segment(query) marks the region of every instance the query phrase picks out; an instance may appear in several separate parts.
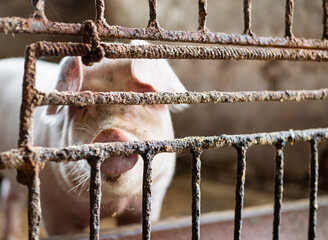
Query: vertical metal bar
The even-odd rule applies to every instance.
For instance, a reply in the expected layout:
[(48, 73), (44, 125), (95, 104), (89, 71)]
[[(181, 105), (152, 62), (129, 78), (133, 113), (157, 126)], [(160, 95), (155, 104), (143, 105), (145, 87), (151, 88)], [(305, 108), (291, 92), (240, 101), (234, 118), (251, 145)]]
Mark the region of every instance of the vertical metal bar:
[(285, 145), (285, 142), (280, 142), (276, 144), (275, 170), (275, 175), (274, 180), (275, 178), (274, 191), (274, 210), (273, 231), (273, 240), (279, 240), (280, 238), (280, 232), (281, 214), (281, 210), (283, 195), (283, 174), (284, 158), (283, 149)]
[(292, 29), (293, 25), (294, 7), (294, 0), (286, 0), (285, 15), (285, 37), (289, 37), (292, 38), (293, 36)]
[(237, 173), (236, 194), (236, 198), (235, 213), (234, 234), (234, 240), (241, 240), (242, 219), (242, 215), (244, 200), (244, 186), (245, 182), (246, 166), (246, 146), (236, 146), (238, 156), (237, 165)]
[(40, 191), (40, 181), (39, 177), (38, 172), (33, 172), (30, 177), (30, 181), (31, 181), (28, 185), (28, 220), (29, 240), (38, 240), (40, 231), (41, 213)]
[(251, 8), (252, 0), (244, 0), (243, 4), (244, 20), (244, 34), (251, 35), (252, 35), (251, 28)]
[(90, 187), (89, 191), (90, 197), (90, 240), (99, 240), (100, 221), (100, 217), (101, 195), (101, 177), (100, 166), (101, 164), (98, 158), (96, 158), (89, 161), (89, 164), (91, 168)]
[(316, 239), (316, 225), (317, 213), (318, 205), (317, 201), (318, 183), (318, 152), (318, 141), (316, 138), (315, 140), (311, 140), (311, 155), (310, 170), (310, 174), (309, 195), (310, 202), (309, 211), (309, 220), (308, 239), (312, 240)]
[(157, 19), (157, 0), (149, 0), (149, 18), (148, 27), (152, 27), (159, 28), (159, 25)]
[(199, 29), (197, 30), (204, 30), (206, 29), (207, 13), (208, 15), (207, 10), (207, 0), (199, 0), (198, 4), (199, 10), (199, 20), (198, 18), (199, 24)]
[(201, 192), (200, 188), (201, 174), (201, 163), (200, 156), (202, 152), (200, 151), (196, 151), (192, 152), (193, 156), (192, 169), (192, 240), (199, 240), (200, 238), (200, 224), (201, 204), (200, 206), (201, 200)]
[(32, 136), (33, 128), (33, 117), (35, 108), (33, 104), (33, 100), (35, 93), (35, 82), (36, 60), (36, 55), (34, 47), (29, 46), (26, 50), (25, 57), (25, 61), (23, 83), (22, 102), (20, 112), (20, 120), (19, 139), (18, 143), (19, 147), (31, 146), (33, 142), (33, 134)]
[(45, 0), (33, 0), (31, 1), (33, 6), (34, 6), (35, 11), (33, 15), (34, 18), (40, 18), (44, 19), (46, 18), (45, 15)]
[(142, 239), (145, 240), (150, 240), (151, 226), (151, 211), (152, 189), (152, 161), (154, 157), (153, 153), (149, 151), (147, 151), (143, 156), (144, 163), (143, 178), (143, 189), (142, 210), (143, 214), (142, 219)]
[(328, 38), (328, 0), (323, 0), (323, 38), (326, 39)]
[(101, 21), (101, 22), (105, 21), (105, 17), (104, 13), (105, 9), (105, 1), (103, 0), (96, 0), (96, 19), (97, 21)]

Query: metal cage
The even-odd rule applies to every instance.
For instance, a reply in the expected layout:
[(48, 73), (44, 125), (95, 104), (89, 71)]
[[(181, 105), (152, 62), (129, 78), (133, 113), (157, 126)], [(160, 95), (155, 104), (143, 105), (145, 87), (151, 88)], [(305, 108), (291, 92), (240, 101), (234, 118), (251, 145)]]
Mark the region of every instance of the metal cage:
[[(143, 190), (143, 226), (142, 239), (150, 239), (151, 225), (150, 221), (152, 189), (151, 181), (152, 173), (151, 163), (155, 155), (162, 152), (174, 152), (189, 151), (193, 154), (192, 167), (192, 239), (200, 239), (200, 186), (201, 154), (205, 149), (228, 147), (234, 147), (238, 154), (234, 229), (234, 240), (241, 239), (242, 218), (247, 149), (253, 145), (274, 145), (276, 149), (275, 190), (273, 233), (273, 239), (279, 239), (281, 208), (282, 203), (284, 147), (286, 142), (305, 141), (311, 144), (311, 167), (309, 192), (310, 204), (308, 239), (316, 239), (317, 184), (318, 186), (318, 143), (328, 139), (328, 128), (251, 134), (247, 135), (225, 135), (209, 137), (189, 137), (167, 141), (154, 141), (97, 144), (67, 147), (62, 149), (36, 147), (32, 146), (32, 126), (34, 109), (39, 106), (48, 105), (68, 105), (81, 106), (97, 104), (125, 104), (129, 105), (152, 104), (186, 104), (199, 103), (285, 101), (328, 100), (328, 89), (295, 91), (209, 92), (168, 93), (90, 92), (72, 93), (66, 92), (44, 93), (35, 89), (35, 66), (38, 58), (46, 56), (82, 56), (84, 64), (89, 65), (104, 58), (201, 59), (209, 59), (315, 61), (328, 61), (328, 0), (323, 0), (323, 39), (302, 39), (293, 37), (293, 20), (294, 0), (286, 0), (285, 19), (285, 36), (280, 38), (266, 37), (256, 37), (251, 30), (251, 0), (243, 0), (244, 18), (244, 34), (213, 33), (206, 27), (207, 13), (207, 0), (199, 0), (198, 31), (193, 32), (179, 31), (169, 31), (161, 28), (157, 20), (157, 0), (149, 0), (149, 20), (147, 28), (130, 28), (109, 25), (104, 18), (105, 0), (96, 0), (96, 19), (75, 24), (52, 22), (47, 19), (44, 12), (45, 0), (32, 0), (35, 12), (31, 18), (8, 17), (0, 19), (0, 32), (5, 33), (66, 35), (83, 36), (83, 43), (64, 43), (38, 42), (27, 47), (25, 55), (25, 70), (23, 84), (23, 98), (21, 107), (19, 145), (17, 149), (0, 153), (0, 169), (17, 168), (19, 181), (28, 187), (28, 210), (29, 239), (39, 239), (40, 221), (41, 217), (39, 172), (47, 161), (59, 162), (68, 160), (73, 161), (87, 159), (91, 166), (90, 199), (90, 239), (99, 239), (100, 200), (100, 167), (102, 160), (110, 156), (119, 156), (133, 154), (140, 154), (144, 161)], [(230, 46), (131, 45), (127, 44), (102, 43), (101, 39), (139, 39), (178, 42), (217, 44)]]

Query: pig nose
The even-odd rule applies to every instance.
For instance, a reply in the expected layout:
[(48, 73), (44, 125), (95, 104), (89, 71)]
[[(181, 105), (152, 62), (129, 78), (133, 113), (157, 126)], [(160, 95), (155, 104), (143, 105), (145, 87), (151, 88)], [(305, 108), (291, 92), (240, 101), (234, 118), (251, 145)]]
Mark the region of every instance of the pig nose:
[[(122, 174), (126, 172), (134, 167), (138, 160), (138, 155), (136, 154), (132, 154), (134, 155), (130, 155), (118, 157), (110, 157), (104, 160), (104, 161), (101, 165), (100, 169), (101, 173), (113, 178), (116, 178), (117, 176)], [(125, 142), (132, 141), (132, 139), (123, 131), (119, 129), (110, 128), (100, 132), (93, 141), (93, 143), (98, 143), (119, 142)]]

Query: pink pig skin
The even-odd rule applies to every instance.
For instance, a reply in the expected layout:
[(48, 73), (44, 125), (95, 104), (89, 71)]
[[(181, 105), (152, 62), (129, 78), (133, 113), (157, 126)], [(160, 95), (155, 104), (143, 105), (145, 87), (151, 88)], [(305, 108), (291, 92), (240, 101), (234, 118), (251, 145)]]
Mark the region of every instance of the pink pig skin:
[[(173, 129), (169, 109), (167, 105), (141, 106), (107, 105), (95, 105), (82, 108), (70, 106), (51, 106), (37, 108), (34, 118), (34, 142), (35, 146), (62, 147), (72, 145), (90, 144), (96, 142), (119, 142), (141, 140), (165, 140), (174, 138)], [(90, 67), (82, 65), (80, 57), (67, 57), (62, 60), (60, 65), (41, 62), (37, 62), (37, 88), (42, 91), (99, 91), (103, 92), (116, 91), (123, 91), (146, 92), (152, 91), (175, 92), (185, 92), (185, 89), (171, 68), (165, 60), (118, 60), (104, 59)], [(41, 199), (43, 223), (49, 235), (79, 232), (89, 225), (89, 196), (88, 192), (90, 172), (90, 168), (86, 160), (76, 162), (66, 163), (47, 163), (44, 169), (40, 172), (41, 184)], [(139, 155), (132, 155), (127, 157), (112, 157), (105, 160), (101, 168), (102, 178), (102, 190), (101, 217), (116, 216), (118, 224), (126, 224), (140, 222), (142, 209), (141, 204), (143, 160)], [(0, 133), (2, 137), (0, 151), (5, 151), (17, 147), (18, 125), (22, 80), (24, 59), (7, 59), (0, 61), (0, 82), (2, 86), (0, 93)], [(175, 160), (175, 153), (163, 153), (157, 155), (153, 161), (153, 180), (152, 221), (159, 218), (163, 198), (174, 172)], [(15, 177), (14, 170), (6, 170), (0, 172), (12, 182), (4, 181), (3, 199), (2, 204), (8, 206), (15, 206), (14, 202), (19, 202), (19, 197), (25, 189), (14, 181)], [(7, 222), (6, 227), (7, 235), (4, 239), (15, 239), (15, 231), (17, 227)], [(5, 220), (20, 217), (12, 211), (6, 211), (10, 216), (5, 216)], [(169, 107), (176, 110), (181, 110), (184, 106), (178, 105)], [(142, 41), (134, 41), (133, 44), (148, 44)]]

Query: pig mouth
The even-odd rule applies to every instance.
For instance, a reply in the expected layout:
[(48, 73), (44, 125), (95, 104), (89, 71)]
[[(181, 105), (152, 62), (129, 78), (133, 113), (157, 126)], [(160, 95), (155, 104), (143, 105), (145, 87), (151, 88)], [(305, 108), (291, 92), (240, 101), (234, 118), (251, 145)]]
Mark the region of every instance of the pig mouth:
[[(100, 171), (104, 179), (111, 182), (115, 181), (124, 173), (128, 171), (134, 167), (137, 162), (139, 157), (136, 153), (132, 155), (120, 156), (119, 157), (115, 156), (110, 157), (105, 159), (102, 163), (100, 167)], [(121, 130), (113, 128), (109, 128), (100, 132), (95, 138), (92, 143), (100, 143), (121, 142), (125, 142), (132, 141), (128, 134)]]

